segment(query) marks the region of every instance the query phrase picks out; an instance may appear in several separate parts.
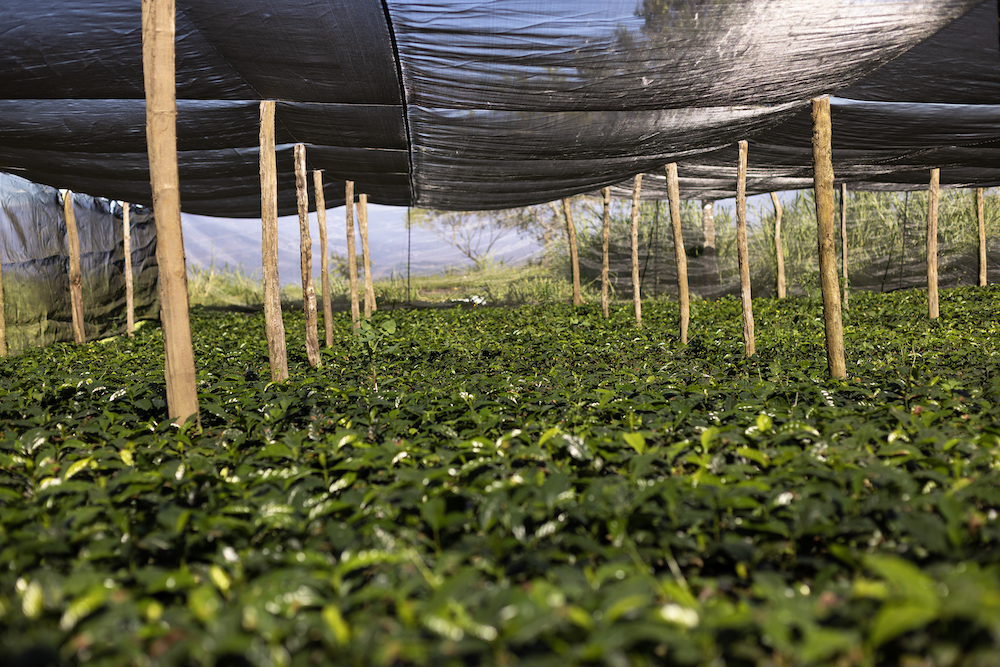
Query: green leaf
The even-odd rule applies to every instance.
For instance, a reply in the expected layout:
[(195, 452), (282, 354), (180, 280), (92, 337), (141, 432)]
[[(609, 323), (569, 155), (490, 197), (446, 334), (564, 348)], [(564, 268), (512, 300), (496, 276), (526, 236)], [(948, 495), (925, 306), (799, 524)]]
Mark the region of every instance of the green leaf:
[(937, 609), (928, 607), (912, 601), (908, 601), (886, 603), (880, 608), (873, 621), (869, 636), (870, 643), (876, 647), (885, 643), (908, 631), (919, 629), (937, 618)]
[(215, 620), (222, 606), (222, 601), (214, 587), (207, 585), (202, 585), (189, 592), (188, 599), (188, 607), (197, 619), (205, 625)]
[(342, 616), (339, 607), (333, 604), (328, 604), (322, 610), (321, 615), (328, 628), (331, 630), (338, 645), (345, 646), (350, 642), (350, 630), (349, 626)]
[(626, 443), (634, 449), (639, 454), (643, 454), (646, 448), (646, 442), (644, 437), (641, 433), (635, 432), (623, 433), (623, 437)]

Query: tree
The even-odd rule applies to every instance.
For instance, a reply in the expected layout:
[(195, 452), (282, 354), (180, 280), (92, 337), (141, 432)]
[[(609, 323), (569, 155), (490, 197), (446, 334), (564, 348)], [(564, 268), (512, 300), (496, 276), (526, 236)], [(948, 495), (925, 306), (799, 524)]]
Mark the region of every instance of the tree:
[[(467, 211), (444, 211), (416, 208), (411, 211), (411, 222), (430, 231), (457, 249), (479, 269), (489, 263), (500, 241), (513, 235), (532, 238), (544, 247), (546, 259), (556, 252), (556, 243), (561, 247), (565, 232), (565, 218), (560, 202), (549, 203), (509, 209), (473, 212)], [(574, 215), (585, 206), (589, 206), (585, 197), (575, 197), (571, 199)]]

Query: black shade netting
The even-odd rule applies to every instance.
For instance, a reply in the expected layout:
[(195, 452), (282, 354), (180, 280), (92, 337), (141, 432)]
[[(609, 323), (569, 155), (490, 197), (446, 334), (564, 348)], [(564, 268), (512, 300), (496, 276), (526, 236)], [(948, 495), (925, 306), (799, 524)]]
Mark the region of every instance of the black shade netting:
[[(846, 217), (848, 286), (850, 290), (885, 291), (927, 287), (927, 190), (900, 192), (848, 191)], [(681, 218), (690, 292), (694, 298), (712, 299), (740, 293), (734, 210), (730, 201), (727, 205), (681, 201)], [(938, 283), (941, 288), (979, 284), (979, 232), (976, 190), (950, 188), (941, 190), (938, 216)], [(782, 209), (781, 231), (786, 289), (789, 296), (816, 296), (820, 295), (815, 205), (812, 191), (780, 192), (779, 199)], [(639, 273), (643, 298), (677, 294), (677, 265), (667, 201), (645, 201), (640, 204), (639, 249)], [(777, 256), (775, 238), (775, 209), (770, 197), (753, 197), (748, 204), (748, 247), (753, 298), (777, 295)], [(618, 298), (631, 298), (630, 201), (614, 199), (609, 249), (610, 283)], [(1000, 282), (1000, 190), (988, 189), (983, 193), (987, 279), (990, 284)], [(598, 287), (601, 273), (601, 222), (596, 213), (582, 216), (578, 231), (582, 277)], [(838, 276), (842, 276), (843, 246), (840, 225), (840, 192), (838, 188), (836, 241)]]
[[(963, 183), (993, 183), (999, 166), (990, 154), (965, 149), (992, 141), (993, 110), (965, 114), (978, 126), (940, 123), (950, 112), (891, 107), (897, 103), (990, 106), (999, 103), (996, 0), (865, 0), (831, 3), (808, 0), (586, 0), (542, 3), (525, 0), (300, 0), (284, 3), (244, 0), (177, 3), (178, 154), (183, 210), (217, 216), (252, 217), (259, 215), (258, 103), (263, 99), (278, 100), (276, 132), (280, 213), (295, 212), (292, 145), (305, 143), (309, 168), (324, 170), (327, 203), (341, 204), (346, 179), (376, 202), (456, 210), (508, 208), (582, 193), (676, 161), (691, 164), (685, 171), (702, 197), (732, 190), (734, 181), (715, 167), (731, 164), (715, 153), (740, 139), (756, 140), (756, 188), (762, 191), (789, 187), (810, 168), (808, 134), (801, 134), (801, 115), (813, 96), (831, 94), (866, 105), (841, 114), (835, 132), (860, 147), (839, 157), (843, 177), (895, 184), (928, 165), (964, 169)], [(123, 0), (0, 0), (0, 166), (33, 180), (98, 196), (149, 204), (139, 4)]]

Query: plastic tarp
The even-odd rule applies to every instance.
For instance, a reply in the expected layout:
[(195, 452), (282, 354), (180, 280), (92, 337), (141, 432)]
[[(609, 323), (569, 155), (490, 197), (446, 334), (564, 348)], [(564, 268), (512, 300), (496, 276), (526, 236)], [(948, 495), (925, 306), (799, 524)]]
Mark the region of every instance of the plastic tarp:
[[(292, 144), (306, 143), (309, 168), (325, 170), (327, 203), (343, 202), (343, 179), (352, 179), (373, 202), (453, 209), (501, 208), (540, 202), (609, 185), (677, 160), (688, 196), (716, 197), (731, 190), (729, 147), (738, 139), (750, 139), (756, 191), (790, 187), (808, 172), (808, 135), (801, 132), (810, 97), (835, 94), (835, 167), (844, 178), (891, 185), (909, 182), (934, 159), (963, 183), (995, 183), (1000, 175), (992, 143), (998, 84), (996, 0), (582, 0), (546, 3), (533, 0), (312, 0), (278, 3), (255, 0), (177, 1), (177, 79), (179, 155), (183, 210), (217, 216), (257, 216), (260, 211), (257, 144), (259, 99), (276, 99), (280, 212), (295, 212)], [(140, 3), (129, 0), (0, 0), (0, 168), (39, 182), (115, 199), (150, 204), (142, 87)], [(963, 115), (979, 123), (973, 130), (927, 104), (977, 106)], [(900, 118), (920, 128), (898, 131)]]
[[(61, 193), (53, 187), (33, 183), (12, 175), (0, 173), (0, 268), (4, 285), (6, 333), (8, 345), (12, 351), (73, 339), (70, 299), (68, 241)], [(74, 193), (73, 204), (80, 242), (85, 333), (88, 340), (124, 332), (126, 322), (122, 210), (118, 203)], [(155, 224), (151, 209), (131, 207), (130, 221), (135, 313), (137, 319), (159, 317)]]

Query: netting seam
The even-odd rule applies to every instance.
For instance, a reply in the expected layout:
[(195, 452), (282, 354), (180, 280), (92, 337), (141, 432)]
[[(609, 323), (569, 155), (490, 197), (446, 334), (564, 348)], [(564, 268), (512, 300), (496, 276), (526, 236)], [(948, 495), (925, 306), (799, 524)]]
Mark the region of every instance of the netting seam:
[(401, 97), (401, 104), (405, 134), (407, 143), (407, 153), (409, 172), (408, 177), (410, 193), (410, 205), (415, 204), (416, 190), (414, 179), (413, 147), (408, 115), (408, 102), (401, 61), (391, 13), (388, 4), (388, 0), (381, 0), (382, 7), (384, 12), (387, 29), (389, 34)]

